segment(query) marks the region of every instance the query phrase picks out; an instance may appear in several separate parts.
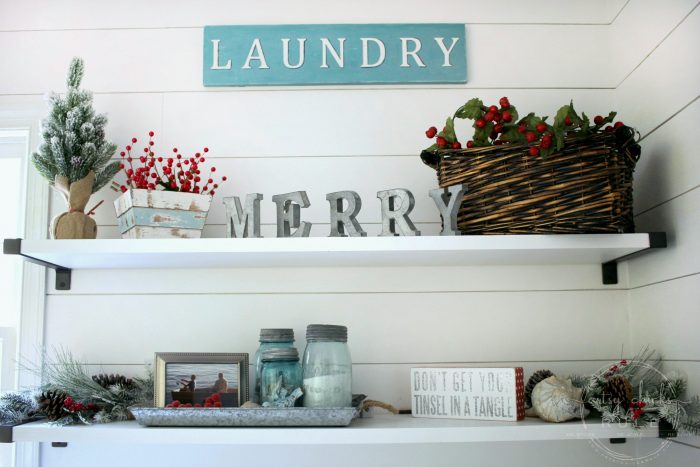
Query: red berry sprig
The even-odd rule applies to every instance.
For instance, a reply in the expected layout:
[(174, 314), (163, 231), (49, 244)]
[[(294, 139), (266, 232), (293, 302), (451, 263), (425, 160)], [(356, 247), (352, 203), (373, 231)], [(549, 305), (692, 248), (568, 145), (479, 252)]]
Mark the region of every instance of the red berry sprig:
[(88, 412), (96, 412), (98, 408), (97, 408), (96, 404), (92, 403), (84, 404), (76, 401), (71, 397), (69, 396), (64, 399), (63, 405), (65, 410), (71, 413)]
[[(621, 122), (612, 123), (616, 114), (612, 112), (606, 117), (598, 115), (593, 119), (594, 125), (590, 124), (588, 117), (584, 114), (579, 116), (571, 103), (560, 108), (552, 124), (547, 123), (547, 117), (539, 117), (532, 113), (519, 119), (517, 110), (505, 95), (499, 101), (499, 105), (486, 106), (479, 98), (472, 99), (456, 111), (453, 117), (448, 118), (442, 132), (438, 132), (436, 127), (430, 127), (425, 133), (429, 139), (435, 138), (435, 144), (427, 150), (444, 149), (461, 149), (462, 145), (458, 140), (454, 130), (454, 118), (473, 120), (474, 136), (464, 146), (468, 149), (493, 145), (512, 144), (527, 144), (529, 156), (549, 156), (553, 151), (561, 149), (567, 136), (586, 136), (593, 133), (603, 132), (613, 132), (627, 127)], [(627, 129), (632, 135), (634, 131)]]
[[(131, 152), (137, 150), (131, 145), (126, 145), (125, 150), (120, 152), (121, 161), (120, 166), (126, 177), (126, 182), (117, 188), (122, 192), (126, 192), (129, 188), (154, 190), (160, 188), (169, 191), (175, 191), (214, 195), (219, 184), (227, 180), (227, 176), (222, 176), (218, 181), (214, 179), (212, 174), (216, 171), (216, 167), (211, 167), (207, 176), (203, 178), (201, 165), (206, 162), (206, 158), (199, 152), (192, 157), (182, 157), (177, 148), (173, 148), (171, 157), (156, 156), (153, 150), (154, 143), (153, 138), (155, 134), (152, 130), (148, 132), (149, 138), (147, 145), (143, 149), (143, 154), (137, 157)], [(135, 144), (139, 141), (133, 137), (130, 143)], [(205, 147), (202, 152), (206, 153), (210, 150)]]
[(630, 403), (631, 417), (633, 421), (638, 420), (645, 412), (643, 409), (648, 405), (642, 401), (635, 401)]

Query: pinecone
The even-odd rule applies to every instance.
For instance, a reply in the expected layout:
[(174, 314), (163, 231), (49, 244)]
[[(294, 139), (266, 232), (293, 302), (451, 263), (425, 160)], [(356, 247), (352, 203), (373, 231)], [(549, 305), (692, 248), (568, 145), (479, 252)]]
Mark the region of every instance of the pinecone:
[(603, 396), (605, 401), (612, 404), (614, 406), (619, 406), (625, 410), (628, 410), (633, 398), (633, 392), (632, 385), (626, 377), (622, 376), (614, 376), (608, 380), (603, 389)]
[(554, 376), (554, 374), (549, 370), (544, 369), (536, 371), (529, 379), (525, 387), (524, 394), (525, 403), (526, 407), (532, 407), (531, 397), (534, 387), (541, 381), (549, 377)]
[(118, 384), (124, 388), (128, 389), (134, 386), (134, 383), (132, 379), (118, 374), (100, 374), (91, 376), (94, 381), (104, 388), (108, 388)]
[(39, 413), (46, 415), (49, 421), (56, 421), (68, 414), (64, 410), (64, 402), (67, 396), (66, 394), (59, 391), (45, 391), (47, 392), (42, 392), (39, 398)]

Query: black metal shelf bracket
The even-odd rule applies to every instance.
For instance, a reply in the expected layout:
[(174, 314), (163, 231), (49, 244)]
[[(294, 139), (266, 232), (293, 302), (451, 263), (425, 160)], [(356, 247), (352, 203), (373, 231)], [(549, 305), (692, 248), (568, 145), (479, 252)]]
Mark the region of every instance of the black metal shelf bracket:
[(673, 427), (672, 423), (669, 422), (664, 419), (660, 419), (658, 422), (659, 438), (665, 439), (672, 438), (677, 438), (678, 434), (677, 430)]
[(602, 264), (602, 276), (603, 284), (607, 285), (616, 284), (618, 283), (618, 270), (617, 266), (619, 262), (628, 260), (645, 253), (652, 249), (661, 249), (667, 247), (667, 238), (665, 232), (653, 232), (648, 233), (649, 239), (649, 247), (607, 262)]
[(71, 286), (71, 276), (72, 270), (68, 268), (35, 258), (22, 253), (21, 248), (22, 239), (4, 239), (3, 246), (3, 253), (10, 255), (18, 255), (23, 257), (27, 261), (47, 267), (55, 270), (55, 290), (70, 290)]

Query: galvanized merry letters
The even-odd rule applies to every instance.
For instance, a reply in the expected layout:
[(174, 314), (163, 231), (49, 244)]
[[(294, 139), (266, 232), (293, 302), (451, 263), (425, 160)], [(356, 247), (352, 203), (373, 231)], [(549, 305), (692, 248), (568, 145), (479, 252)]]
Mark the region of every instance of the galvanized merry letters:
[[(422, 233), (418, 231), (409, 216), (415, 206), (415, 198), (409, 190), (397, 188), (378, 192), (377, 196), (381, 204), (382, 230), (379, 236), (418, 236)], [(326, 198), (330, 206), (330, 237), (364, 237), (368, 234), (363, 230), (357, 218), (362, 206), (362, 200), (357, 192), (346, 190), (326, 194)], [(260, 205), (263, 195), (259, 193), (253, 193), (246, 196), (244, 209), (238, 196), (224, 198), (223, 202), (226, 208), (227, 236), (231, 238), (262, 237), (260, 230)], [(311, 204), (305, 191), (297, 191), (289, 193), (274, 195), (272, 199), (276, 206), (277, 237), (309, 237), (312, 225), (310, 222), (301, 221), (301, 208), (308, 208)], [(443, 227), (441, 235), (460, 235), (457, 225), (457, 216), (466, 188), (462, 185), (456, 185), (445, 189), (435, 189), (430, 191), (430, 196), (434, 201), (443, 219)]]

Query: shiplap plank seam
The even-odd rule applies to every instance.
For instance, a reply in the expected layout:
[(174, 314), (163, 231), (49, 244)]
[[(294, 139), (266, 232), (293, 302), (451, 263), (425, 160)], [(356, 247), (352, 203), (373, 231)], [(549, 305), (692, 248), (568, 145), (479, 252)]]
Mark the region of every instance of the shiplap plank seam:
[(699, 99), (700, 99), (700, 94), (693, 99), (671, 115), (666, 119), (650, 130), (644, 135), (640, 138), (639, 142), (641, 142), (656, 131), (661, 128), (668, 123), (685, 110)]
[[(330, 85), (326, 86), (297, 86), (284, 88), (272, 86), (268, 87), (234, 87), (185, 90), (153, 91), (93, 91), (92, 95), (117, 95), (132, 94), (136, 95), (151, 94), (208, 94), (212, 93), (271, 92), (305, 92), (312, 91), (316, 92), (325, 91), (413, 91), (448, 90), (472, 91), (487, 90), (502, 90), (506, 91), (519, 90), (535, 91), (540, 90), (616, 90), (615, 86), (531, 86), (519, 87), (515, 86), (471, 87), (464, 85), (457, 86), (451, 85), (430, 86), (418, 85), (387, 85), (380, 87), (368, 87), (360, 85), (353, 86), (349, 85), (341, 86)], [(43, 97), (47, 93), (0, 93), (0, 97)]]
[(635, 214), (635, 218), (648, 213), (654, 210), (672, 202), (682, 197), (691, 193), (700, 187), (700, 185), (697, 185), (685, 191), (666, 200), (648, 208), (640, 212)]
[(675, 32), (677, 28), (681, 26), (692, 13), (700, 6), (700, 2), (698, 2), (657, 44), (649, 51), (646, 55), (615, 87), (615, 89), (619, 88), (628, 78), (638, 70), (641, 66), (669, 37)]
[(700, 274), (700, 270), (699, 272), (695, 272), (671, 278), (669, 278), (654, 282), (637, 286), (631, 287), (625, 290), (631, 291), (639, 289), (656, 285), (658, 285), (678, 280), (695, 276)]

